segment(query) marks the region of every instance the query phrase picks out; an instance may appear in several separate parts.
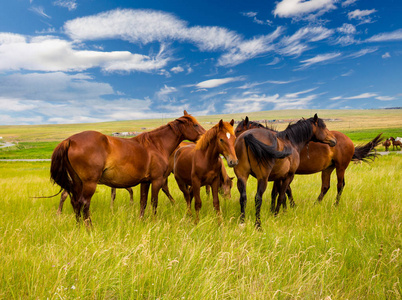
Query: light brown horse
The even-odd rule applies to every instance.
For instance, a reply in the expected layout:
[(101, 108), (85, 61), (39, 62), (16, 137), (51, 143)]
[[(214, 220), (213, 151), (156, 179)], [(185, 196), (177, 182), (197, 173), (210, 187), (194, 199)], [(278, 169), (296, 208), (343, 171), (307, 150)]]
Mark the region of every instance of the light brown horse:
[[(345, 172), (351, 160), (358, 161), (366, 161), (375, 159), (377, 153), (372, 153), (376, 146), (382, 141), (381, 134), (365, 145), (354, 146), (353, 142), (343, 133), (336, 131), (330, 131), (333, 136), (337, 139), (337, 143), (333, 148), (326, 144), (311, 141), (303, 148), (300, 154), (300, 163), (298, 168), (296, 174), (304, 175), (313, 174), (318, 172), (322, 172), (322, 181), (321, 192), (317, 200), (321, 201), (330, 187), (330, 178), (334, 169), (336, 169), (337, 179), (337, 191), (336, 204), (338, 204), (345, 185)], [(237, 136), (248, 129), (255, 128), (263, 128), (277, 133), (276, 130), (267, 127), (257, 122), (250, 121), (247, 117), (239, 123), (235, 131)], [(292, 207), (294, 203), (291, 189), (289, 185), (287, 192)], [(271, 196), (273, 204), (277, 194), (277, 187), (274, 185)]]
[(74, 135), (61, 142), (54, 150), (51, 161), (51, 179), (68, 192), (78, 221), (79, 221), (82, 207), (84, 220), (91, 224), (89, 209), (91, 199), (98, 183), (117, 188), (127, 188), (141, 184), (141, 207), (140, 216), (143, 217), (146, 206), (149, 187), (152, 183), (152, 203), (154, 215), (156, 213), (158, 198), (158, 193), (167, 178), (168, 160), (170, 155), (184, 139), (196, 141), (205, 131), (195, 118), (184, 111), (184, 116), (156, 129), (129, 139), (113, 137), (94, 131), (85, 131)]
[(210, 185), (212, 190), (214, 208), (219, 215), (220, 209), (218, 191), (221, 182), (222, 162), (220, 158), (221, 153), (227, 161), (229, 167), (234, 167), (238, 162), (234, 148), (235, 137), (233, 129), (234, 119), (230, 123), (221, 121), (207, 131), (200, 139), (196, 145), (190, 145), (178, 149), (175, 155), (174, 164), (174, 175), (180, 189), (183, 193), (187, 204), (188, 211), (191, 215), (191, 203), (192, 197), (188, 186), (191, 186), (193, 195), (195, 199), (196, 223), (199, 219), (199, 213), (202, 204), (200, 194), (200, 190), (201, 186)]
[(301, 120), (294, 124), (288, 126), (284, 131), (277, 133), (261, 128), (250, 129), (239, 135), (236, 141), (235, 148), (240, 163), (234, 169), (235, 173), (238, 179), (237, 184), (240, 195), (241, 217), (241, 221), (244, 222), (245, 210), (247, 199), (246, 186), (249, 175), (251, 175), (257, 179), (257, 192), (255, 197), (256, 217), (255, 225), (258, 229), (261, 226), (260, 213), (262, 202), (262, 197), (266, 189), (268, 181), (274, 181), (278, 188), (279, 194), (277, 205), (271, 205), (271, 210), (278, 214), (281, 204), (285, 203), (285, 193), (293, 179), (300, 162), (300, 152), (307, 143), (312, 140), (328, 144), (332, 146), (336, 145), (336, 138), (329, 132), (323, 120), (318, 118), (317, 113), (315, 116), (306, 120)]

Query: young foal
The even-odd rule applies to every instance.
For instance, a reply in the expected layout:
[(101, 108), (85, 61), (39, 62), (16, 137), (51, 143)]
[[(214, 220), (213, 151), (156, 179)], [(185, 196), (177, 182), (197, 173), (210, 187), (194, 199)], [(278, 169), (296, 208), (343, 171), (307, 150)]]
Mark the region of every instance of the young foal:
[(282, 203), (284, 203), (285, 193), (289, 186), (299, 165), (300, 159), (300, 153), (303, 147), (311, 140), (326, 143), (332, 146), (336, 145), (336, 139), (327, 129), (323, 120), (319, 119), (316, 114), (313, 118), (298, 121), (296, 124), (289, 125), (286, 130), (276, 134), (274, 132), (261, 128), (250, 129), (242, 134), (237, 138), (235, 147), (237, 155), (239, 159), (239, 163), (234, 169), (236, 175), (238, 179), (237, 184), (240, 195), (241, 215), (241, 221), (244, 221), (247, 198), (246, 189), (246, 185), (249, 175), (256, 177), (258, 182), (257, 192), (255, 198), (256, 216), (256, 220), (255, 224), (258, 229), (261, 226), (260, 213), (262, 202), (262, 196), (266, 189), (268, 180), (275, 181), (279, 191), (278, 204), (270, 207), (277, 214)]
[(120, 138), (107, 136), (95, 131), (85, 131), (74, 135), (61, 142), (55, 149), (52, 155), (51, 166), (51, 179), (70, 194), (71, 202), (76, 214), (77, 222), (80, 218), (82, 207), (84, 220), (91, 224), (89, 212), (90, 202), (98, 183), (117, 188), (126, 188), (141, 184), (141, 218), (145, 211), (149, 186), (152, 184), (152, 207), (155, 214), (158, 202), (158, 192), (166, 180), (165, 173), (168, 167), (168, 159), (170, 155), (184, 139), (196, 141), (205, 131), (195, 118), (189, 115), (184, 110), (184, 116), (154, 130), (129, 139)]
[(178, 149), (175, 155), (174, 164), (174, 175), (179, 187), (183, 193), (186, 201), (189, 213), (191, 214), (191, 194), (188, 187), (191, 186), (195, 200), (196, 222), (199, 220), (199, 213), (202, 204), (200, 194), (200, 187), (206, 185), (210, 185), (212, 189), (213, 203), (216, 212), (220, 215), (220, 209), (218, 191), (221, 181), (222, 161), (219, 157), (221, 153), (226, 159), (229, 167), (234, 167), (238, 162), (234, 148), (235, 137), (233, 129), (234, 119), (230, 123), (221, 121), (205, 133), (195, 145), (190, 145)]

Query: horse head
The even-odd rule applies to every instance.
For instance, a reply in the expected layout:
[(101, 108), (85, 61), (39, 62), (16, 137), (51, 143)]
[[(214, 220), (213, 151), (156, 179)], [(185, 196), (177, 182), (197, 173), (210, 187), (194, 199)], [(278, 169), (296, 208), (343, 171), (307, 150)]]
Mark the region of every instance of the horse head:
[(216, 139), (217, 137), (217, 145), (220, 153), (224, 156), (227, 161), (229, 167), (233, 167), (238, 164), (238, 160), (235, 152), (234, 145), (236, 139), (233, 128), (234, 121), (232, 118), (231, 123), (225, 122), (221, 119), (218, 124), (217, 133)]
[(326, 144), (327, 144), (331, 147), (335, 146), (337, 142), (337, 141), (334, 135), (327, 129), (326, 125), (322, 119), (318, 118), (317, 114), (315, 114), (314, 117), (309, 119), (312, 123), (313, 127), (313, 136), (312, 140), (316, 142), (320, 142)]
[(185, 140), (195, 141), (199, 139), (201, 135), (205, 133), (206, 131), (194, 117), (189, 114), (188, 114), (186, 110), (184, 110), (184, 115), (176, 120), (178, 124), (179, 129)]

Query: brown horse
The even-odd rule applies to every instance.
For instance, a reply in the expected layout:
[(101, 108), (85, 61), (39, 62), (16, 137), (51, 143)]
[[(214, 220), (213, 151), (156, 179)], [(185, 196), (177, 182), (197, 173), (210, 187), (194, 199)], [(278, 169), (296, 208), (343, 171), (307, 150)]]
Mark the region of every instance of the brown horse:
[(218, 191), (221, 181), (222, 166), (221, 154), (226, 158), (229, 167), (234, 167), (238, 162), (234, 148), (235, 137), (233, 129), (234, 119), (230, 123), (221, 121), (206, 132), (195, 145), (190, 145), (178, 149), (175, 155), (174, 164), (174, 175), (180, 189), (183, 193), (187, 204), (188, 211), (191, 215), (191, 203), (192, 197), (189, 188), (190, 185), (195, 199), (196, 223), (199, 219), (199, 213), (202, 204), (200, 194), (200, 187), (206, 185), (210, 185), (212, 189), (213, 203), (216, 212), (220, 215), (220, 209)]
[(395, 146), (398, 151), (398, 146), (401, 150), (402, 142), (399, 140), (394, 139), (396, 138), (390, 137), (391, 142), (392, 140), (393, 150), (395, 150)]
[[(311, 141), (303, 148), (300, 154), (300, 164), (295, 174), (305, 175), (322, 172), (322, 183), (321, 192), (317, 201), (321, 201), (330, 187), (330, 177), (334, 169), (336, 169), (337, 179), (338, 178), (336, 204), (338, 204), (345, 184), (345, 172), (351, 160), (365, 161), (375, 159), (376, 154), (371, 152), (382, 140), (380, 134), (367, 144), (355, 147), (352, 141), (343, 133), (336, 131), (330, 131), (332, 135), (336, 138), (337, 143), (333, 148), (326, 144)], [(276, 133), (277, 131), (273, 129), (264, 127), (261, 123), (250, 121), (247, 117), (239, 123), (236, 129), (236, 136), (249, 129), (254, 128), (265, 128)], [(294, 205), (291, 189), (290, 186), (287, 192), (291, 205)], [(272, 193), (272, 202), (276, 198), (277, 192), (277, 188), (275, 184)]]
[(140, 216), (143, 217), (146, 206), (149, 187), (152, 183), (152, 204), (155, 215), (158, 202), (158, 193), (167, 178), (168, 160), (170, 155), (185, 138), (195, 142), (205, 131), (195, 118), (185, 112), (183, 116), (156, 129), (129, 139), (111, 137), (95, 131), (85, 131), (74, 135), (61, 142), (54, 150), (51, 161), (51, 179), (68, 192), (78, 221), (79, 221), (82, 207), (84, 220), (91, 224), (89, 209), (91, 199), (98, 183), (117, 188), (126, 188), (141, 184), (141, 209)]
[(246, 202), (247, 202), (246, 185), (249, 174), (257, 179), (257, 192), (255, 198), (256, 216), (256, 220), (255, 224), (258, 229), (261, 226), (260, 213), (262, 202), (262, 196), (266, 189), (268, 181), (275, 181), (279, 194), (277, 205), (272, 205), (271, 210), (278, 214), (281, 204), (285, 203), (285, 193), (293, 179), (300, 162), (300, 153), (304, 146), (311, 140), (328, 144), (331, 146), (336, 146), (336, 138), (329, 132), (323, 120), (318, 118), (316, 113), (314, 118), (304, 119), (288, 126), (284, 131), (277, 133), (261, 128), (251, 129), (243, 133), (237, 138), (235, 146), (236, 152), (239, 159), (239, 163), (234, 169), (236, 175), (238, 179), (237, 184), (240, 195), (241, 215), (241, 221), (244, 222)]
[(386, 139), (382, 144), (385, 148), (385, 151), (389, 151), (389, 148), (391, 144), (391, 142), (390, 138)]

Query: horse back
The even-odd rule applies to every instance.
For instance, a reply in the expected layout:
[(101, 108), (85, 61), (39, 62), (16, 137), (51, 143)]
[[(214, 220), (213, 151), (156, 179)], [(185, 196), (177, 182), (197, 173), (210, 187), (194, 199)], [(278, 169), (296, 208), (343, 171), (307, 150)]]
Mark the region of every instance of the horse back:
[(319, 172), (333, 165), (337, 167), (342, 167), (346, 168), (352, 159), (354, 152), (354, 144), (347, 135), (337, 131), (331, 131), (337, 140), (337, 144), (333, 147), (330, 147), (329, 145), (317, 142), (309, 142), (302, 150), (300, 156), (300, 164), (295, 174), (311, 174)]

